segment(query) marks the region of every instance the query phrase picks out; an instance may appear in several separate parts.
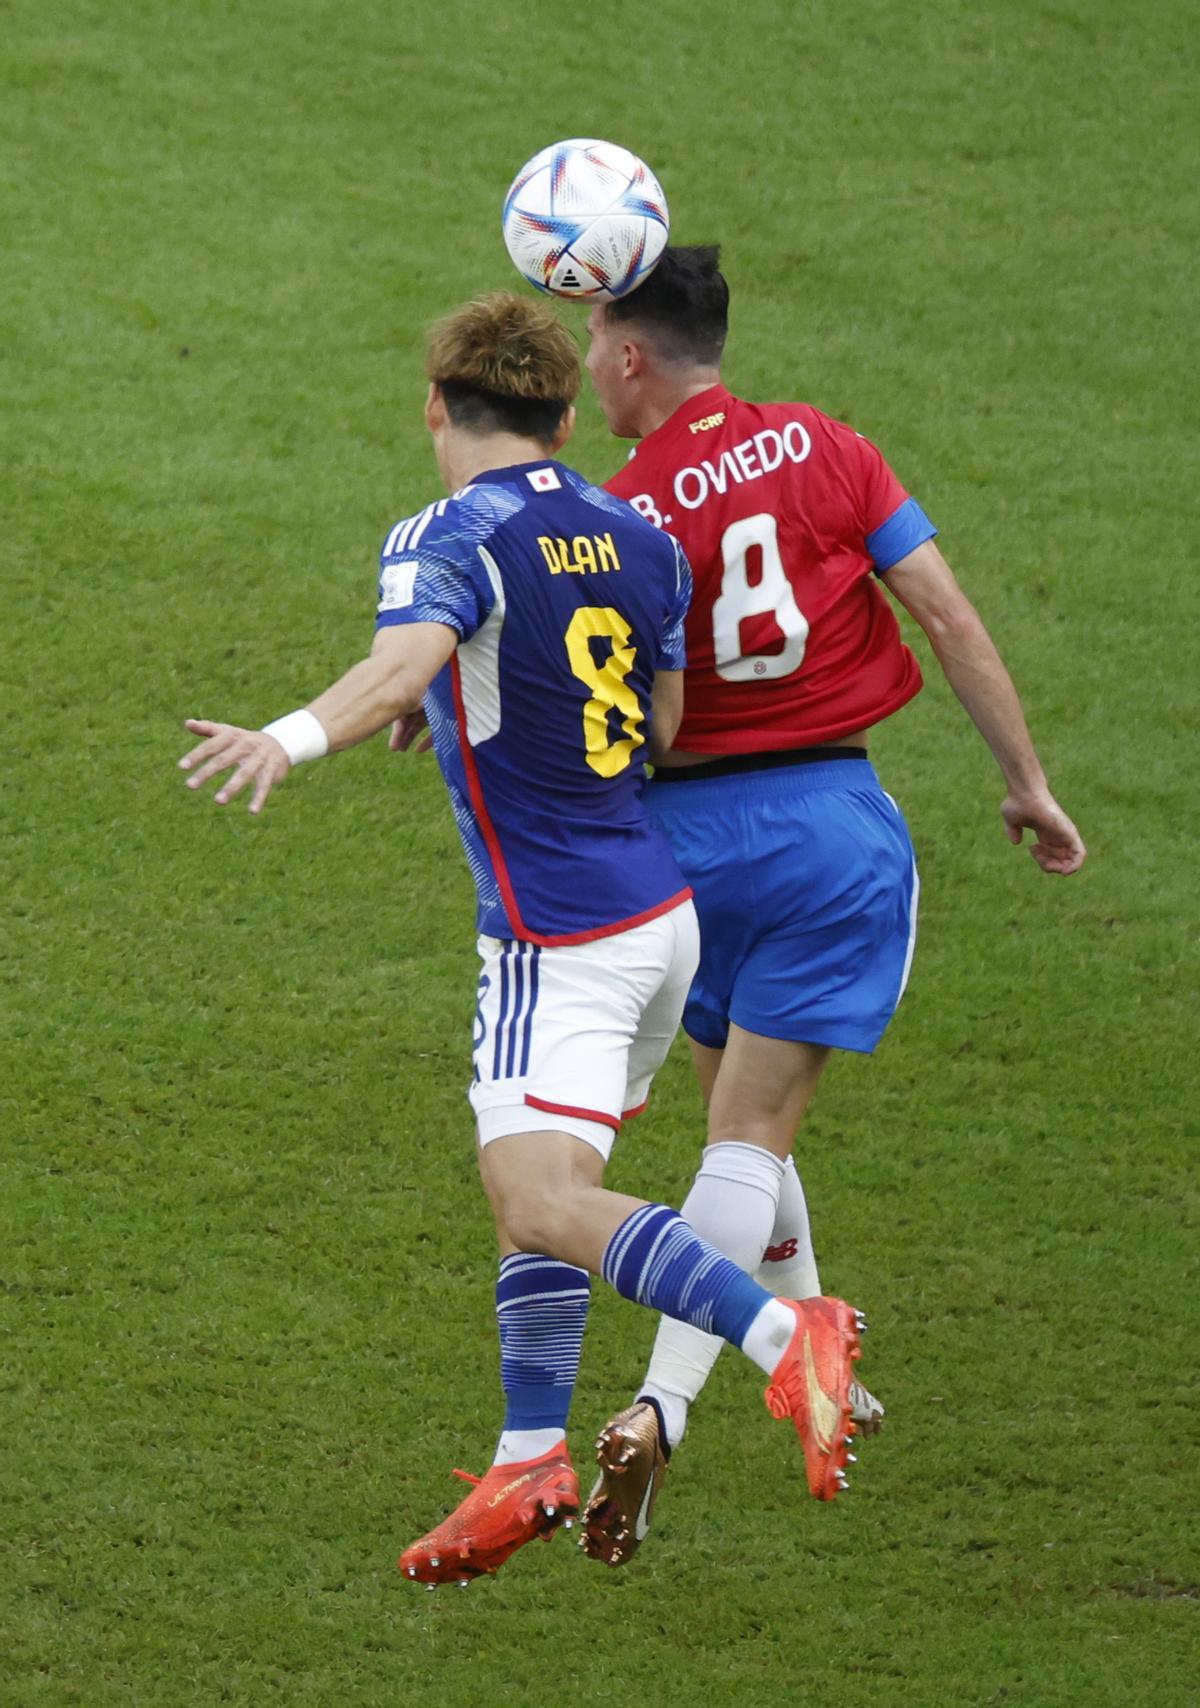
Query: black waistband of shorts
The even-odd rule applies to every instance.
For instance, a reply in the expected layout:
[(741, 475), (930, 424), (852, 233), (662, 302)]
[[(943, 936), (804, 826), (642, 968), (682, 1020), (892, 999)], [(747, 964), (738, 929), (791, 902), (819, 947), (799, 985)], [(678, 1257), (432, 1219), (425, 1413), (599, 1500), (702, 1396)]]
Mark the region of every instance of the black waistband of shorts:
[(656, 767), (653, 776), (653, 784), (702, 780), (711, 777), (786, 767), (845, 760), (868, 760), (868, 753), (865, 747), (828, 745), (786, 750), (757, 752), (722, 756), (711, 760), (684, 766)]

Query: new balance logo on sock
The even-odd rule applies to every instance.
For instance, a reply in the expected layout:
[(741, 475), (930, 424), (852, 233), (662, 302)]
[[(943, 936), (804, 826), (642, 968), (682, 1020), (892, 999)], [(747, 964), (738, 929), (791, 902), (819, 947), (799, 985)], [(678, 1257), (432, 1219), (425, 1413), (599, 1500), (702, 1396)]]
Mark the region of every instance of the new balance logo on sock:
[(763, 1254), (763, 1262), (781, 1262), (793, 1259), (798, 1255), (798, 1239), (793, 1237), (785, 1240), (776, 1245), (767, 1247)]

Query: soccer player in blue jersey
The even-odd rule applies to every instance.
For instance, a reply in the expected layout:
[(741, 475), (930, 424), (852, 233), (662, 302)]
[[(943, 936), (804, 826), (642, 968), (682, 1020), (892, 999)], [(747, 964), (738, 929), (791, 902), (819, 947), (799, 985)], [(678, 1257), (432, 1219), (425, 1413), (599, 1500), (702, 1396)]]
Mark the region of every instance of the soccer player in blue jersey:
[(682, 627), (690, 593), (689, 567), (676, 541), (554, 459), (571, 432), (580, 377), (577, 347), (546, 305), (497, 292), (455, 311), (430, 336), (425, 417), (448, 496), (394, 527), (383, 550), (373, 651), (313, 702), (258, 731), (193, 718), (186, 726), (202, 740), (181, 762), (191, 788), (232, 769), (214, 798), (223, 805), (247, 788), (255, 814), (294, 764), (354, 745), (397, 721), (392, 745), (404, 747), (427, 720), (477, 887), (481, 961), (471, 1089), (481, 1174), (495, 1217), (501, 1252), (496, 1295), (506, 1412), (493, 1466), (452, 1515), (401, 1555), (401, 1570), (414, 1581), (467, 1583), (576, 1514), (580, 1499), (565, 1434), (593, 1273), (632, 1299), (734, 1342), (769, 1375), (768, 1408), (796, 1423), (812, 1494), (830, 1500), (843, 1483), (858, 1321), (842, 1300), (781, 1301), (696, 1235), (672, 1209), (605, 1191), (602, 1172), (621, 1122), (640, 1109), (676, 1030), (699, 953), (692, 899), (665, 840), (643, 811), (644, 760), (667, 749), (681, 718)]

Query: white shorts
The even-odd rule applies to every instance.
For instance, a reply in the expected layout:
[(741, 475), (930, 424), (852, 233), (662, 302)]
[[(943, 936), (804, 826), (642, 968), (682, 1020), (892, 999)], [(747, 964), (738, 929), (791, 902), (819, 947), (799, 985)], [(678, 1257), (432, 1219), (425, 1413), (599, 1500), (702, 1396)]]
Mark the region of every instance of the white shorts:
[(476, 1115), (480, 1145), (514, 1134), (535, 1131), (564, 1131), (590, 1144), (607, 1159), (622, 1121), (640, 1112), (676, 1032), (699, 956), (699, 929), (690, 899), (648, 923), (582, 944), (544, 948), (520, 940), (480, 936), (477, 944), (483, 964), (478, 988), (474, 1042), (474, 1079), (468, 1096)]

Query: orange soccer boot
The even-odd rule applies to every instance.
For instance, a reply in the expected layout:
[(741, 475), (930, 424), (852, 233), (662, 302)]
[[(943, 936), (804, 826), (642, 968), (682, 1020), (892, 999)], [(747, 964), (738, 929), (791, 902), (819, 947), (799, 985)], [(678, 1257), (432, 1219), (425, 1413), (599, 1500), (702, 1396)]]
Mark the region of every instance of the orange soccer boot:
[(492, 1574), (518, 1549), (538, 1536), (548, 1541), (560, 1524), (569, 1528), (580, 1508), (577, 1478), (564, 1441), (539, 1457), (513, 1464), (495, 1465), (481, 1478), (459, 1470), (455, 1474), (476, 1487), (440, 1525), (407, 1548), (397, 1563), (404, 1577), (429, 1586), (453, 1582), (464, 1588), (474, 1578)]
[(864, 1319), (850, 1305), (836, 1298), (814, 1297), (799, 1301), (780, 1299), (795, 1315), (796, 1327), (763, 1395), (769, 1411), (777, 1418), (790, 1417), (803, 1446), (809, 1490), (816, 1499), (831, 1500), (848, 1485), (844, 1466), (855, 1461), (848, 1450), (857, 1427), (852, 1420), (851, 1388), (854, 1362), (860, 1357), (859, 1334), (866, 1326)]

